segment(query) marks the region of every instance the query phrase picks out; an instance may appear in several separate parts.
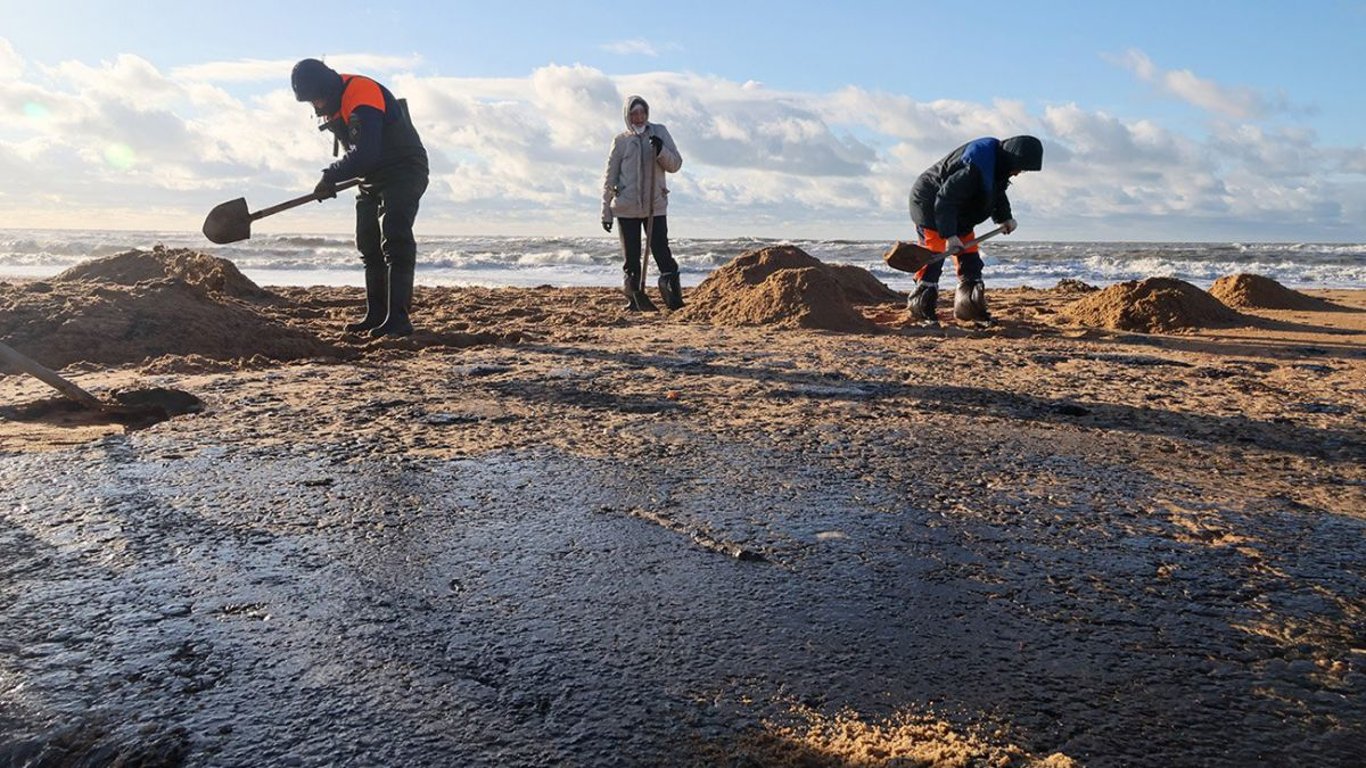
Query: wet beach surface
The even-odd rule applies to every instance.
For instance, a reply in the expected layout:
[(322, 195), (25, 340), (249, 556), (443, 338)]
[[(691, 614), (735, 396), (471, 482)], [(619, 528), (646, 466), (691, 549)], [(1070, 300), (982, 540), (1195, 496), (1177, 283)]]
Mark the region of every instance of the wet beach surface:
[(866, 721), (929, 714), (984, 745), (962, 765), (1027, 765), (1059, 752), (1082, 766), (1359, 765), (1366, 736), (1366, 390), (1360, 334), (1337, 345), (1052, 332), (1020, 320), (994, 332), (917, 332), (880, 336), (675, 327), (659, 316), (627, 325), (565, 328), (480, 347), (373, 348), (360, 360), (224, 370), (155, 367), (108, 374), (193, 392), (207, 409), (136, 431), (115, 430), (35, 451), (12, 439), (0, 455), (0, 763), (196, 765), (891, 765), (824, 753), (780, 726), (849, 712)]

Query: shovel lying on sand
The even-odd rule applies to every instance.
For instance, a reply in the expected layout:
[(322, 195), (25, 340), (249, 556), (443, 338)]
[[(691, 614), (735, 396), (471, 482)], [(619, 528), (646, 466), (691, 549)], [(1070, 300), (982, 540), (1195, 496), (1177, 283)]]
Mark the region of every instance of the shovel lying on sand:
[[(901, 271), (913, 273), (928, 265), (946, 258), (948, 254), (932, 251), (918, 244), (899, 241), (884, 255), (884, 260), (889, 267)], [(1004, 231), (1004, 227), (998, 227), (980, 236), (963, 243), (965, 249), (1000, 234)]]
[[(219, 204), (211, 210), (203, 225), (202, 232), (212, 243), (225, 244), (247, 239), (251, 236), (251, 222), (311, 202), (326, 199), (314, 194), (309, 194), (254, 212), (249, 211), (245, 198), (239, 198)], [(360, 179), (354, 179), (335, 185), (335, 191), (341, 191), (360, 184)]]
[(171, 390), (149, 392), (133, 399), (147, 401), (131, 404), (111, 403), (101, 400), (89, 392), (0, 341), (0, 363), (29, 374), (59, 391), (68, 398), (90, 410), (103, 414), (113, 422), (136, 425), (147, 425), (163, 420), (176, 413), (192, 412), (203, 407), (198, 399), (185, 393), (170, 399), (183, 402), (171, 402), (164, 396), (171, 394)]

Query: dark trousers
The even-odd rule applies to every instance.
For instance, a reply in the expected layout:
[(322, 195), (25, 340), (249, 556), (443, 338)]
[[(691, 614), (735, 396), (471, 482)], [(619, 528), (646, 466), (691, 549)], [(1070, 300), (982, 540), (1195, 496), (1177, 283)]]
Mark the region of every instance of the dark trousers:
[(415, 269), (416, 249), (413, 227), (419, 207), (420, 199), (428, 185), (426, 173), (398, 179), (377, 185), (361, 184), (356, 202), (356, 244), (367, 269), (382, 269), (386, 266), (409, 271)]
[[(618, 230), (624, 256), (623, 271), (627, 274), (636, 276), (640, 275), (641, 265), (642, 232), (647, 218), (617, 218)], [(650, 245), (652, 254), (661, 273), (678, 272), (678, 266), (672, 255), (668, 242), (667, 219), (664, 215), (654, 216), (650, 234)]]

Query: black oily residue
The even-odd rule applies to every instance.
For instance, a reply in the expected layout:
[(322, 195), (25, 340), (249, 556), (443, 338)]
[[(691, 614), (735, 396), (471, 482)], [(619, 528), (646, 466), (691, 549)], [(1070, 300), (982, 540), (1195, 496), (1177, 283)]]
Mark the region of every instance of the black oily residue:
[(204, 403), (194, 395), (178, 389), (159, 388), (116, 390), (110, 393), (111, 400), (103, 408), (93, 409), (66, 398), (54, 397), (17, 405), (0, 407), (0, 418), (17, 422), (50, 424), (56, 426), (73, 427), (121, 424), (129, 431), (143, 429), (178, 416), (204, 411)]
[(57, 729), (33, 738), (17, 740), (0, 748), (0, 764), (19, 766), (140, 766), (144, 768), (176, 768), (183, 765), (189, 752), (190, 741), (187, 731), (182, 726), (162, 730), (156, 725), (144, 728), (142, 734), (128, 733), (128, 728), (117, 729), (100, 726), (73, 726)]

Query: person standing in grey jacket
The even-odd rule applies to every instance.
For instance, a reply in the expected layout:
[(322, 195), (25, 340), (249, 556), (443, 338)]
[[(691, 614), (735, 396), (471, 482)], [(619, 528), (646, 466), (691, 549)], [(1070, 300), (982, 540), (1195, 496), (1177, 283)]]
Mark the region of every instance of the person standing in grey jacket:
[(678, 267), (668, 243), (667, 215), (668, 191), (665, 175), (681, 169), (682, 158), (666, 126), (649, 121), (649, 105), (641, 96), (633, 95), (627, 98), (623, 110), (626, 130), (614, 137), (604, 179), (601, 219), (603, 229), (611, 233), (615, 216), (624, 257), (624, 274), (623, 291), (629, 299), (629, 310), (656, 310), (642, 288), (641, 230), (647, 233), (646, 240), (660, 271), (658, 287), (667, 307), (677, 310), (683, 306)]

